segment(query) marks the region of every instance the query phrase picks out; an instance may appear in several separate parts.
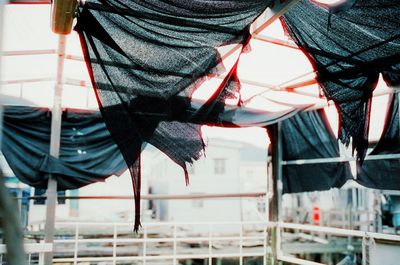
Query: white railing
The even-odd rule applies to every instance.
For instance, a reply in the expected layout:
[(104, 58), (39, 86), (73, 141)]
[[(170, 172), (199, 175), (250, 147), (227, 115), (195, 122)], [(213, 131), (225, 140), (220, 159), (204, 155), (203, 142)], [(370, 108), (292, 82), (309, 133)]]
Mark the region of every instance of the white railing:
[[(48, 243), (40, 242), (42, 243), (28, 243), (24, 244), (24, 247), (25, 253), (27, 257), (28, 264), (34, 264), (43, 265), (44, 263), (44, 253), (47, 253), (53, 251), (53, 245)], [(4, 244), (0, 244), (0, 264), (5, 264), (6, 262), (4, 258), (7, 251), (6, 249), (6, 245)], [(36, 259), (32, 259), (34, 255)]]
[[(81, 262), (116, 264), (121, 261), (128, 262), (139, 262), (144, 265), (154, 262), (162, 262), (162, 264), (179, 264), (181, 260), (200, 259), (208, 260), (210, 265), (213, 259), (232, 258), (238, 259), (240, 265), (244, 264), (244, 258), (261, 258), (264, 265), (268, 264), (267, 259), (271, 256), (272, 250), (267, 242), (268, 238), (267, 229), (275, 227), (277, 229), (276, 254), (277, 260), (293, 264), (306, 265), (321, 265), (322, 263), (300, 259), (283, 252), (282, 245), (283, 230), (302, 231), (312, 233), (321, 233), (333, 235), (340, 237), (352, 237), (366, 239), (377, 239), (392, 242), (400, 242), (400, 236), (387, 234), (303, 224), (278, 222), (257, 222), (210, 222), (196, 223), (192, 222), (178, 223), (144, 223), (139, 235), (132, 232), (132, 223), (93, 223), (89, 222), (81, 223), (64, 222), (56, 224), (57, 231), (63, 231), (64, 238), (54, 240), (54, 244), (36, 243), (25, 244), (25, 248), (30, 264), (43, 264), (44, 253), (54, 251), (55, 257), (53, 263), (62, 263), (77, 264)], [(85, 246), (93, 247), (103, 245), (103, 251), (99, 254), (90, 254), (90, 251), (85, 254)], [(119, 253), (120, 248), (125, 245), (136, 252), (130, 255)], [(4, 264), (3, 257), (6, 252), (5, 245), (0, 245), (0, 264)], [(89, 238), (99, 232), (107, 234), (101, 238)], [(65, 252), (65, 245), (73, 245), (72, 250)], [(163, 251), (155, 252), (160, 246), (164, 246)], [(221, 233), (221, 227), (228, 232)], [(197, 246), (190, 248), (189, 244)], [(61, 252), (65, 257), (59, 257)], [(92, 233), (93, 229), (97, 233)], [(184, 243), (188, 244), (183, 247)], [(34, 259), (30, 258), (34, 255)]]
[[(350, 236), (353, 237), (365, 239), (375, 239), (392, 242), (400, 242), (400, 236), (398, 235), (387, 234), (356, 230), (337, 228), (328, 227), (313, 225), (308, 225), (293, 223), (289, 223), (280, 222), (273, 224), (268, 225), (276, 226), (278, 231), (277, 250), (277, 259), (281, 261), (288, 262), (293, 264), (304, 265), (323, 265), (325, 264), (316, 262), (300, 259), (294, 257), (288, 256), (284, 254), (281, 248), (281, 238), (284, 229), (292, 229), (298, 231), (318, 232), (333, 235), (346, 237)], [(367, 258), (363, 251), (363, 262)]]
[[(57, 223), (56, 227), (68, 228), (75, 233), (66, 239), (54, 239), (55, 252), (58, 246), (73, 245), (73, 250), (70, 257), (58, 257), (57, 252), (54, 253), (55, 257), (52, 262), (77, 264), (80, 262), (109, 262), (111, 265), (121, 261), (139, 261), (145, 264), (149, 261), (170, 261), (162, 264), (179, 264), (179, 260), (198, 259), (208, 259), (210, 265), (213, 258), (234, 258), (239, 260), (239, 264), (244, 264), (243, 259), (247, 257), (258, 257), (263, 259), (263, 264), (267, 265), (267, 253), (272, 252), (267, 247), (267, 222), (214, 222), (192, 223), (187, 222), (183, 223), (144, 223), (142, 228), (138, 235), (131, 232), (129, 238), (124, 238), (120, 236), (118, 230), (125, 227), (125, 231), (131, 231), (132, 227), (132, 223)], [(103, 254), (105, 249), (107, 253), (103, 256), (82, 256), (83, 252), (80, 246), (87, 245), (94, 244), (103, 245)], [(108, 226), (108, 231), (113, 231), (113, 234), (106, 238), (85, 238), (83, 231), (88, 229), (107, 228)], [(136, 252), (132, 255), (118, 255), (118, 246), (125, 245), (129, 245), (133, 250), (136, 246)], [(188, 247), (179, 249), (177, 245), (184, 244), (197, 244), (201, 247), (192, 248)], [(164, 245), (167, 250), (163, 252), (151, 247), (150, 244)], [(215, 233), (221, 229), (216, 229), (217, 226), (226, 228), (230, 227), (229, 232), (223, 233)], [(244, 247), (246, 243), (253, 244), (254, 247), (248, 248)]]

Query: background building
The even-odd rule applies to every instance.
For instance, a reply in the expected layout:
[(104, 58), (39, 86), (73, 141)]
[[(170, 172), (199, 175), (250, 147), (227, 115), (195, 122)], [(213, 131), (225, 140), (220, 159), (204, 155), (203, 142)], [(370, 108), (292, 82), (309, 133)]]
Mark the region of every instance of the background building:
[[(214, 138), (209, 140), (205, 156), (189, 167), (190, 181), (189, 187), (185, 187), (182, 169), (171, 161), (168, 157), (159, 152), (155, 152), (152, 160), (153, 164), (149, 180), (153, 194), (195, 195), (200, 194), (216, 194), (260, 192), (266, 192), (266, 162), (267, 154), (266, 149), (259, 148), (242, 142)], [(258, 212), (258, 199), (224, 199), (170, 200), (156, 201), (154, 210), (156, 218), (165, 221), (190, 222), (221, 222), (226, 221), (235, 222), (260, 220), (263, 213)]]

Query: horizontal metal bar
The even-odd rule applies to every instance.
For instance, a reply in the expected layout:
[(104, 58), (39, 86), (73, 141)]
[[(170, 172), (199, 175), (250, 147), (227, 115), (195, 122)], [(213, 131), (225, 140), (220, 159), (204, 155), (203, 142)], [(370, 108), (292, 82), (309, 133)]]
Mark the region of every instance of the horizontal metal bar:
[[(345, 162), (356, 161), (357, 159), (353, 157), (333, 157), (331, 158), (325, 158), (305, 159), (283, 161), (282, 160), (282, 165), (296, 165), (311, 164), (328, 163)], [(400, 154), (385, 154), (381, 155), (367, 155), (365, 159), (363, 160), (373, 160), (394, 159), (400, 159)]]
[[(318, 83), (316, 79), (317, 78), (311, 78), (311, 79), (300, 82), (293, 84), (285, 86), (280, 88), (282, 90), (288, 91), (292, 91), (297, 88), (300, 88), (316, 84)], [(320, 98), (319, 94), (318, 96), (313, 96)]]
[(263, 252), (257, 253), (248, 253), (237, 254), (235, 253), (229, 253), (213, 254), (209, 255), (208, 253), (200, 254), (191, 254), (181, 255), (183, 254), (172, 256), (174, 255), (162, 256), (164, 255), (156, 256), (135, 256), (113, 257), (89, 257), (67, 258), (54, 258), (52, 262), (75, 262), (73, 261), (81, 262), (98, 261), (96, 262), (103, 261), (134, 261), (139, 260), (137, 261), (148, 260), (171, 260), (175, 259), (179, 260), (186, 259), (204, 259), (209, 257), (216, 258), (226, 258), (231, 257), (229, 258), (252, 257), (261, 257), (267, 254)]
[(44, 77), (42, 78), (36, 78), (24, 79), (8, 80), (4, 80), (0, 81), (0, 84), (3, 85), (18, 84), (25, 83), (29, 83), (44, 82), (55, 81), (55, 78), (53, 77)]
[(67, 54), (65, 55), (65, 59), (77, 61), (82, 61), (82, 62), (86, 61), (84, 59), (84, 57), (75, 55)]
[(76, 86), (84, 87), (89, 88), (93, 88), (91, 81), (81, 80), (80, 79), (66, 78), (63, 84), (67, 85)]
[[(177, 200), (198, 199), (211, 199), (222, 198), (220, 199), (227, 198), (243, 198), (248, 197), (250, 198), (266, 196), (266, 192), (254, 192), (252, 193), (237, 193), (215, 194), (197, 194), (183, 195), (153, 194), (141, 195), (141, 199), (146, 200)], [(130, 200), (134, 199), (134, 196), (58, 196), (59, 199), (67, 199), (74, 200), (87, 199), (92, 200), (105, 199), (110, 200), (108, 199), (123, 200)], [(46, 196), (31, 196), (27, 197), (15, 197), (19, 200), (24, 199), (33, 200), (42, 199), (46, 199)]]
[(55, 54), (58, 52), (54, 49), (48, 49), (44, 50), (27, 50), (9, 51), (3, 51), (2, 55), (5, 56), (18, 56), (37, 55), (48, 55)]
[(389, 195), (395, 195), (400, 196), (400, 191), (396, 190), (381, 190), (382, 194)]
[[(275, 0), (272, 8), (268, 8), (251, 24), (250, 32), (252, 35), (256, 35), (263, 31), (266, 28), (275, 21), (282, 15), (286, 12), (295, 4), (300, 0), (291, 0), (285, 1)], [(226, 51), (220, 51), (222, 60), (224, 60), (233, 54), (242, 47), (242, 44), (238, 44)]]
[[(150, 222), (142, 223), (142, 228), (150, 227), (171, 226), (176, 226), (199, 225), (211, 225), (215, 226), (224, 225), (238, 225), (236, 226), (245, 225), (264, 225), (267, 227), (271, 227), (277, 224), (273, 222), (261, 221), (248, 221), (222, 222), (213, 222)], [(77, 226), (75, 225), (84, 226), (117, 226), (119, 227), (124, 226), (131, 227), (133, 223), (129, 222), (117, 222), (119, 223), (111, 222), (58, 222), (55, 226)]]
[(293, 257), (281, 255), (280, 255), (277, 257), (279, 261), (282, 261), (287, 262), (292, 264), (305, 265), (324, 265), (326, 264), (310, 261)]
[[(24, 249), (26, 253), (26, 254), (39, 253), (49, 252), (53, 251), (53, 244), (45, 243), (28, 243), (24, 244)], [(6, 245), (4, 244), (0, 244), (0, 254), (5, 254), (6, 252)]]
[(291, 48), (294, 49), (299, 50), (299, 48), (293, 41), (287, 40), (283, 40), (281, 39), (268, 36), (259, 34), (253, 34), (253, 37), (254, 39), (269, 43), (278, 45)]
[[(103, 238), (81, 239), (74, 239), (76, 238), (54, 240), (54, 243), (73, 243), (77, 242), (82, 243), (108, 243), (112, 242), (121, 243), (132, 243), (155, 242), (175, 242), (173, 241), (180, 242), (190, 242), (209, 241), (210, 237), (188, 237), (166, 238), (116, 238), (118, 239), (110, 238)], [(247, 240), (265, 240), (264, 236), (242, 236), (244, 237), (236, 236), (216, 237), (212, 236), (211, 238), (213, 242), (216, 241), (229, 241), (234, 240), (238, 242), (240, 239)]]
[[(340, 253), (348, 251), (348, 237), (343, 237), (340, 241), (336, 240), (328, 244), (304, 242), (287, 243), (283, 243), (282, 248), (284, 252), (292, 255), (298, 254), (302, 254), (333, 253)], [(361, 252), (361, 244), (362, 240), (359, 239), (358, 241), (353, 240), (352, 244), (355, 252)]]
[(330, 234), (338, 235), (343, 236), (351, 236), (363, 238), (366, 237), (375, 238), (373, 239), (392, 241), (400, 242), (400, 236), (396, 235), (387, 234), (371, 232), (355, 230), (352, 230), (337, 228), (320, 226), (291, 223), (281, 223), (280, 228), (292, 229), (296, 229), (306, 231), (322, 232)]

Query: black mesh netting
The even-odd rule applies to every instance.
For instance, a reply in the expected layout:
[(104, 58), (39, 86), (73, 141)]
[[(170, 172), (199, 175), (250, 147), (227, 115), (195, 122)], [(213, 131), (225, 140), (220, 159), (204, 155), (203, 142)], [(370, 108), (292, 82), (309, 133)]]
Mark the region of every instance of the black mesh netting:
[[(358, 168), (357, 182), (367, 187), (379, 189), (394, 190), (400, 190), (400, 158), (386, 158), (388, 159), (368, 160), (364, 161), (361, 167)], [(380, 140), (377, 145), (369, 155), (396, 155), (400, 154), (400, 144), (399, 101), (399, 95), (395, 94), (392, 99), (388, 113), (389, 114), (386, 120), (382, 138)]]
[[(325, 113), (322, 111), (313, 111), (303, 112), (281, 122), (282, 140), (282, 157), (284, 161), (288, 161), (302, 159), (335, 158), (340, 156), (338, 142), (329, 125)], [(348, 162), (337, 162), (333, 163), (301, 164), (283, 165), (283, 193), (291, 193), (322, 190), (327, 190), (334, 187), (341, 187), (347, 180), (352, 178)], [(267, 126), (270, 137), (273, 135)], [(271, 141), (277, 141), (272, 138)]]
[[(136, 216), (139, 215), (140, 183), (140, 151), (147, 141), (153, 144), (186, 170), (186, 164), (198, 158), (203, 149), (199, 123), (226, 126), (247, 126), (252, 123), (241, 119), (254, 112), (254, 124), (264, 126), (275, 120), (294, 113), (290, 111), (284, 114), (263, 117), (264, 113), (259, 113), (237, 106), (230, 109), (223, 104), (223, 100), (239, 90), (240, 84), (236, 74), (238, 59), (210, 100), (195, 108), (190, 94), (207, 76), (219, 73), (223, 70), (221, 58), (216, 48), (228, 44), (243, 43), (242, 53), (249, 40), (249, 24), (271, 4), (272, 0), (227, 0), (223, 1), (199, 0), (190, 1), (172, 0), (165, 1), (145, 0), (88, 0), (78, 11), (78, 22), (76, 28), (80, 35), (85, 57), (102, 113), (108, 129), (120, 149), (131, 172), (136, 200)], [(400, 45), (400, 1), (378, 0), (354, 1), (352, 6), (334, 13), (307, 1), (301, 1), (283, 18), (284, 24), (297, 43), (304, 49), (316, 68), (319, 80), (328, 98), (334, 100), (340, 112), (341, 122), (340, 138), (347, 144), (352, 136), (359, 158), (363, 159), (367, 145), (367, 134), (369, 123), (370, 99), (380, 72), (391, 86), (399, 83)], [(339, 186), (343, 179), (340, 173), (326, 185)], [(135, 221), (135, 230), (140, 226), (138, 216)], [(335, 156), (336, 148), (327, 153)]]
[[(372, 93), (378, 81), (379, 73), (383, 74), (386, 78), (395, 81), (392, 77), (400, 69), (400, 0), (371, 0), (355, 1), (351, 7), (333, 12), (307, 0), (303, 0), (283, 16), (283, 21), (290, 34), (296, 42), (307, 54), (317, 71), (317, 77), (327, 97), (334, 101), (340, 113), (341, 127), (339, 136), (342, 141), (348, 144), (351, 136), (358, 156), (362, 161), (368, 146), (368, 137), (370, 102)], [(392, 85), (399, 85), (399, 78), (396, 82), (392, 82)]]
[[(105, 1), (93, 0), (87, 2), (79, 9), (76, 29), (80, 34), (84, 49), (85, 58), (88, 65), (104, 119), (110, 132), (120, 149), (133, 175), (136, 201), (140, 193), (138, 184), (140, 177), (135, 174), (137, 162), (143, 144), (156, 135), (163, 139), (163, 149), (173, 160), (185, 168), (185, 163), (197, 158), (203, 147), (198, 125), (173, 122), (166, 122), (159, 128), (160, 121), (179, 120), (189, 105), (190, 91), (199, 84), (204, 76), (220, 72), (222, 68), (221, 59), (216, 47), (233, 43), (242, 43), (249, 39), (248, 26), (272, 1), (259, 0), (197, 1), (172, 0), (168, 1), (111, 0)], [(237, 88), (231, 86), (235, 76), (229, 74), (217, 94), (227, 96)], [(173, 152), (173, 146), (176, 138), (187, 141), (183, 152)], [(198, 112), (190, 117), (192, 121), (204, 119), (204, 115)], [(212, 113), (209, 103), (205, 109), (201, 108), (199, 112)], [(174, 138), (167, 137), (169, 132), (174, 132)], [(140, 225), (136, 219), (135, 230)], [(140, 211), (136, 206), (136, 215)]]

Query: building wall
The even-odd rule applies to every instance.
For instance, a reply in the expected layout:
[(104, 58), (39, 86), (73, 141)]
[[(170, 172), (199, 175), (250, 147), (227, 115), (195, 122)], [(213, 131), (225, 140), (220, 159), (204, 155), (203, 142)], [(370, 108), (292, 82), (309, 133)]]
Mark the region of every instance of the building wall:
[[(78, 209), (79, 207), (78, 216), (73, 218), (84, 221), (93, 221), (94, 218), (97, 221), (109, 221), (111, 222), (130, 221), (134, 220), (134, 199), (112, 199), (90, 200), (83, 200), (85, 199), (79, 201)], [(112, 176), (106, 179), (105, 182), (94, 183), (79, 189), (79, 196), (133, 196), (133, 190), (131, 178), (129, 171), (125, 171), (121, 176)], [(145, 151), (142, 154), (142, 179), (141, 183), (142, 195), (147, 194), (148, 190), (147, 179), (149, 163), (149, 152)], [(149, 216), (147, 212), (147, 201), (143, 200), (141, 201), (142, 221), (146, 221)]]
[[(243, 146), (243, 144), (237, 142), (218, 139), (209, 141), (206, 151), (206, 156), (193, 164), (189, 170), (190, 176), (190, 183), (188, 187), (185, 186), (183, 170), (171, 161), (165, 155), (158, 153), (153, 158), (154, 165), (151, 172), (150, 183), (154, 193), (161, 194), (207, 194), (238, 193), (247, 192), (251, 189), (245, 185), (241, 173), (245, 170), (241, 166), (240, 151)], [(203, 200), (178, 200), (160, 201), (156, 203), (156, 211), (160, 219), (164, 221), (193, 222), (238, 222), (242, 220), (248, 220), (243, 211), (244, 200), (238, 199), (207, 199)], [(257, 177), (255, 176), (261, 172), (265, 175), (265, 166), (257, 164), (248, 164), (248, 169), (254, 169), (254, 175), (249, 182), (253, 182)], [(235, 228), (230, 227), (221, 227), (220, 231), (226, 230), (226, 232)], [(256, 200), (253, 200), (252, 204), (256, 205)]]
[[(261, 160), (259, 161), (242, 161), (240, 164), (240, 174), (242, 186), (242, 192), (267, 192), (267, 166), (266, 161)], [(242, 199), (243, 217), (244, 221), (255, 221), (267, 218), (267, 198), (263, 197), (258, 199)]]

